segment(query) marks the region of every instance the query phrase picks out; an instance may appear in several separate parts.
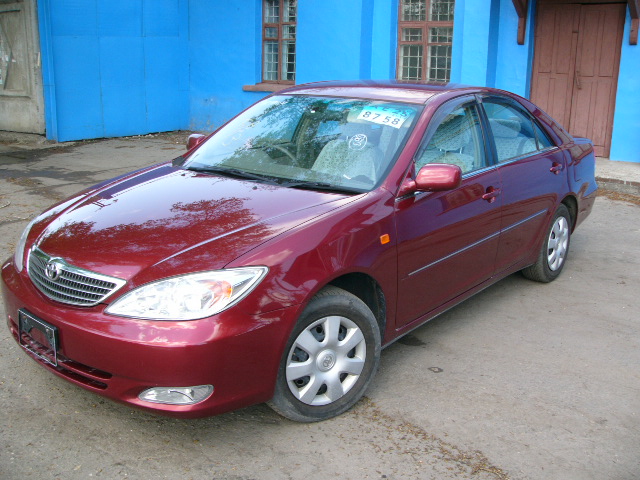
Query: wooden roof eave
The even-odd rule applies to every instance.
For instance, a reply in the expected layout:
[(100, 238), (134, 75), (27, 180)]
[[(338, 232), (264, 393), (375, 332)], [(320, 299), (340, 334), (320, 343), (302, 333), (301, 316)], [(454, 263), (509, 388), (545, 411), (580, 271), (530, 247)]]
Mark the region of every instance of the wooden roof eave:
[[(520, 45), (524, 45), (525, 41), (526, 25), (527, 20), (528, 4), (528, 0), (512, 0), (514, 6), (519, 19), (518, 22), (517, 43)], [(631, 1), (638, 1), (636, 0), (628, 0)]]
[(630, 45), (638, 45), (639, 14), (640, 9), (638, 0), (628, 0), (628, 3), (631, 20), (631, 24), (629, 41)]

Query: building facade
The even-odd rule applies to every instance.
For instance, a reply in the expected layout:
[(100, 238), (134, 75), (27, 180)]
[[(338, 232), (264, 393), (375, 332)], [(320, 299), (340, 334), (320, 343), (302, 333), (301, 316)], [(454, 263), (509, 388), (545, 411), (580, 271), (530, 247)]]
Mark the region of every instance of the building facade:
[(616, 160), (640, 162), (640, 76), (640, 48), (637, 44), (638, 0), (233, 0), (0, 0), (0, 129), (41, 133), (59, 141), (139, 134), (180, 129), (213, 130), (251, 103), (288, 85), (335, 79), (398, 79), (460, 83), (496, 87), (530, 98), (562, 123), (572, 134), (592, 138), (598, 154)]

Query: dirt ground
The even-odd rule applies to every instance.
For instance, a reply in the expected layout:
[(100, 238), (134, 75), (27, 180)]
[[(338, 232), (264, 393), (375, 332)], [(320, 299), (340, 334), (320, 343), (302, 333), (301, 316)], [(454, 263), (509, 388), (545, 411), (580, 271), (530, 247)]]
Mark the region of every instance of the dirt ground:
[[(26, 355), (0, 324), (0, 479), (164, 478), (169, 479), (459, 479), (632, 480), (640, 478), (640, 282), (640, 198), (602, 191), (590, 217), (573, 235), (568, 262), (561, 278), (550, 284), (536, 284), (515, 273), (383, 350), (380, 370), (365, 397), (355, 408), (338, 418), (315, 424), (297, 424), (281, 418), (263, 404), (224, 415), (198, 420), (179, 420), (156, 416), (111, 402), (49, 374)], [(181, 134), (85, 142), (43, 153), (23, 151), (0, 155), (0, 258), (9, 258), (28, 219), (55, 201), (103, 179), (181, 154), (185, 135)]]

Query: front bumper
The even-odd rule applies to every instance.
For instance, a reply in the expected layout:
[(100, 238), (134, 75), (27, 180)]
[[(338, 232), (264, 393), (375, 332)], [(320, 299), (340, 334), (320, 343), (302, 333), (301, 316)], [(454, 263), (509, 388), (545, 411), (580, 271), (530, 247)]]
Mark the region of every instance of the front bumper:
[[(272, 397), (282, 349), (299, 313), (298, 305), (257, 315), (246, 315), (237, 305), (217, 315), (199, 320), (175, 322), (128, 319), (104, 314), (105, 305), (85, 308), (61, 304), (45, 298), (33, 285), (24, 271), (19, 274), (9, 260), (2, 268), (2, 290), (9, 328), (16, 342), (19, 334), (18, 313), (21, 309), (58, 328), (58, 366), (51, 365), (25, 349), (28, 354), (44, 367), (61, 377), (91, 391), (129, 405), (176, 417), (199, 417), (217, 414), (268, 400)], [(182, 387), (207, 384), (214, 385), (214, 392), (208, 399), (193, 405), (170, 405), (141, 401), (137, 395), (151, 387)]]

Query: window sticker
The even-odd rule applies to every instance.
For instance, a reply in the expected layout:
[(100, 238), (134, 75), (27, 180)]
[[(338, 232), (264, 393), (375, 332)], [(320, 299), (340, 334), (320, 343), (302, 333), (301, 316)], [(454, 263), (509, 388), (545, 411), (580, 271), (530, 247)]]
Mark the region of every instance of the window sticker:
[(406, 120), (410, 117), (413, 112), (412, 110), (384, 106), (372, 105), (363, 108), (362, 112), (358, 115), (357, 119), (369, 121), (377, 124), (390, 126), (396, 128), (400, 128)]
[(348, 145), (349, 149), (354, 150), (361, 150), (365, 148), (367, 144), (368, 140), (367, 136), (363, 134), (358, 134), (353, 136), (349, 140)]

